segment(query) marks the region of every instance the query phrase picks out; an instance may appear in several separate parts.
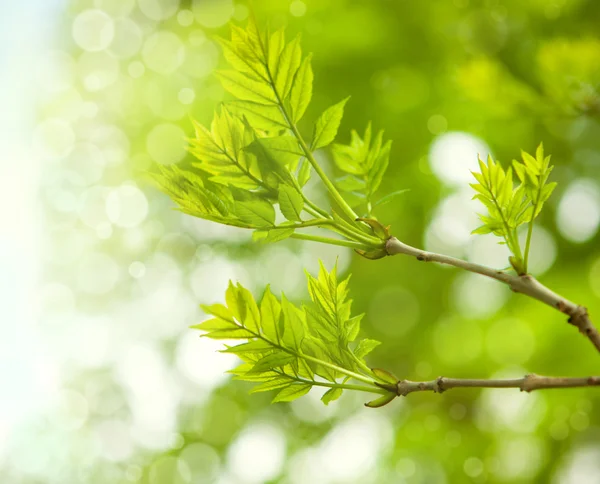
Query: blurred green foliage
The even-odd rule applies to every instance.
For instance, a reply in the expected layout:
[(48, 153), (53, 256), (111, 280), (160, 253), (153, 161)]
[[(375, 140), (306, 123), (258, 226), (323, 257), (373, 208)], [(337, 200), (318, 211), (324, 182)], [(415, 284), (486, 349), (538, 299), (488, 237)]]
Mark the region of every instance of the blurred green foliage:
[[(37, 438), (55, 427), (45, 421), (29, 434), (46, 456), (62, 447), (60, 465), (39, 468), (6, 464), (6, 482), (174, 483), (237, 482), (461, 483), (590, 482), (600, 481), (600, 396), (595, 389), (557, 390), (526, 395), (510, 390), (456, 390), (437, 395), (416, 393), (380, 409), (362, 409), (362, 396), (347, 393), (326, 408), (311, 394), (290, 404), (269, 405), (268, 394), (248, 395), (250, 384), (222, 379), (206, 385), (199, 375), (223, 372), (212, 367), (224, 355), (202, 356), (191, 378), (179, 360), (189, 326), (207, 318), (197, 307), (224, 295), (229, 277), (240, 277), (256, 296), (269, 280), (295, 300), (308, 300), (302, 281), (302, 267), (340, 257), (340, 269), (353, 272), (350, 292), (356, 313), (365, 312), (361, 335), (384, 342), (368, 358), (402, 378), (520, 376), (525, 373), (574, 376), (598, 373), (598, 354), (557, 312), (478, 277), (400, 257), (370, 261), (338, 249), (291, 240), (268, 246), (253, 243), (242, 230), (192, 222), (190, 217), (173, 211), (170, 200), (142, 180), (153, 164), (185, 166), (194, 159), (185, 153), (185, 138), (194, 132), (188, 115), (207, 125), (225, 94), (211, 71), (226, 64), (212, 35), (228, 38), (227, 20), (245, 23), (248, 5), (227, 2), (72, 0), (65, 15), (61, 55), (51, 61), (72, 71), (70, 89), (46, 92), (40, 106), (40, 118), (62, 120), (52, 125), (58, 163), (48, 163), (40, 196), (47, 212), (48, 250), (45, 280), (71, 288), (76, 298), (76, 315), (107, 316), (111, 347), (127, 349), (95, 367), (66, 364), (62, 384), (86, 397), (90, 410), (85, 425), (59, 440)], [(556, 292), (588, 306), (592, 319), (600, 314), (600, 155), (600, 3), (594, 0), (468, 0), (413, 2), (402, 0), (255, 0), (257, 18), (301, 35), (304, 52), (313, 52), (314, 98), (299, 125), (305, 133), (324, 108), (350, 95), (336, 142), (349, 143), (352, 128), (362, 132), (368, 120), (394, 142), (380, 194), (407, 188), (411, 191), (377, 208), (377, 214), (402, 241), (501, 267), (507, 258), (491, 235), (480, 244), (467, 234), (478, 225), (468, 183), (479, 147), (488, 148), (506, 169), (522, 149), (532, 153), (541, 140), (556, 167), (551, 178), (560, 184), (536, 222), (543, 228), (533, 234), (531, 271)], [(88, 9), (102, 9), (119, 27), (110, 46), (89, 46), (85, 31), (77, 37), (73, 22)], [(169, 401), (168, 439), (152, 426), (160, 418), (144, 406)], [(131, 204), (140, 201), (132, 186), (142, 187), (148, 214), (129, 225)], [(98, 290), (111, 263), (123, 273), (107, 290)], [(69, 132), (87, 144), (73, 152), (60, 149)], [(319, 160), (328, 174), (343, 175), (325, 153)], [(123, 359), (139, 361), (144, 371), (131, 378)], [(165, 365), (145, 364), (157, 360), (138, 348), (141, 343), (151, 345)], [(119, 212), (104, 214), (107, 197), (122, 200)], [(99, 149), (104, 160), (99, 177), (90, 162)], [(167, 380), (155, 393), (139, 393), (139, 388)], [(57, 341), (69, 334), (68, 328), (50, 333), (47, 341)], [(311, 180), (308, 185), (316, 198), (327, 196)], [(79, 204), (72, 210), (64, 193), (73, 193)], [(81, 275), (81, 251), (89, 273)]]

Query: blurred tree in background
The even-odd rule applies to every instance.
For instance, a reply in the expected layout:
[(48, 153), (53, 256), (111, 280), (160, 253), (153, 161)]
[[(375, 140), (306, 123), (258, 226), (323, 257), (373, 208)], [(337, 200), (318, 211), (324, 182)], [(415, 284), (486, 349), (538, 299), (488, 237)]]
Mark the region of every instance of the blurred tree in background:
[[(558, 390), (525, 395), (511, 390), (458, 390), (438, 395), (416, 393), (378, 410), (362, 408), (363, 396), (348, 394), (324, 408), (316, 391), (290, 404), (268, 405), (270, 394), (247, 395), (250, 384), (230, 380), (222, 372), (236, 365), (236, 357), (215, 353), (220, 344), (199, 337), (187, 327), (205, 318), (198, 305), (222, 300), (229, 279), (238, 280), (257, 294), (268, 282), (295, 300), (307, 300), (302, 267), (316, 272), (319, 257), (330, 267), (338, 257), (340, 272), (352, 270), (351, 294), (356, 312), (364, 312), (362, 335), (386, 342), (369, 357), (372, 364), (390, 369), (401, 378), (520, 376), (529, 372), (558, 375), (597, 374), (597, 354), (558, 313), (479, 276), (403, 258), (368, 261), (345, 249), (290, 240), (266, 247), (251, 242), (249, 233), (201, 221), (173, 211), (171, 202), (144, 181), (143, 173), (155, 164), (189, 164), (184, 138), (193, 132), (189, 116), (207, 124), (225, 95), (212, 71), (224, 63), (212, 35), (228, 36), (227, 22), (246, 22), (249, 5), (225, 0), (70, 0), (55, 49), (40, 67), (40, 119), (33, 146), (43, 162), (40, 195), (45, 212), (45, 259), (40, 326), (56, 377), (54, 404), (21, 430), (21, 441), (11, 443), (2, 468), (3, 482), (168, 483), (313, 483), (596, 482), (600, 481), (600, 400), (595, 389)], [(302, 35), (304, 52), (314, 52), (315, 91), (302, 130), (326, 107), (351, 94), (337, 140), (348, 143), (350, 128), (362, 132), (368, 119), (394, 141), (383, 193), (409, 187), (410, 191), (381, 208), (378, 214), (407, 243), (496, 267), (505, 267), (507, 252), (493, 236), (469, 236), (478, 223), (469, 182), (479, 154), (507, 162), (543, 142), (556, 167), (552, 178), (560, 183), (535, 229), (530, 271), (559, 293), (587, 305), (592, 315), (600, 314), (600, 72), (599, 3), (592, 0), (473, 1), (258, 0), (253, 4), (258, 18)], [(328, 172), (336, 170), (326, 152), (318, 159)], [(327, 196), (312, 179), (314, 198)]]

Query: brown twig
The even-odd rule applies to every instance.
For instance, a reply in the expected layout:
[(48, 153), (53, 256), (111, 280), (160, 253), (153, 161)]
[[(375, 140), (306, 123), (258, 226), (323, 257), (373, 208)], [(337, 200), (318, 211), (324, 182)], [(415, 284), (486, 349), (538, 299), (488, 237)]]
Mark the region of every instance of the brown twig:
[(516, 388), (522, 391), (529, 392), (541, 389), (585, 387), (592, 386), (600, 386), (600, 376), (580, 377), (575, 378), (569, 377), (555, 377), (541, 376), (534, 374), (529, 374), (521, 378), (511, 379), (465, 379), (440, 377), (430, 381), (417, 382), (408, 380), (402, 380), (397, 383), (397, 394), (401, 396), (405, 396), (411, 393), (425, 391), (431, 391), (435, 393), (439, 393), (454, 388)]
[(585, 307), (578, 305), (554, 292), (542, 284), (530, 274), (520, 275), (515, 275), (500, 271), (484, 266), (441, 254), (424, 251), (405, 244), (394, 237), (390, 237), (386, 244), (386, 250), (389, 255), (403, 254), (415, 257), (419, 261), (430, 261), (453, 266), (497, 280), (509, 286), (514, 292), (521, 293), (535, 299), (560, 311), (568, 316), (568, 322), (578, 328), (580, 332), (588, 338), (600, 353), (600, 334), (597, 329), (592, 323)]

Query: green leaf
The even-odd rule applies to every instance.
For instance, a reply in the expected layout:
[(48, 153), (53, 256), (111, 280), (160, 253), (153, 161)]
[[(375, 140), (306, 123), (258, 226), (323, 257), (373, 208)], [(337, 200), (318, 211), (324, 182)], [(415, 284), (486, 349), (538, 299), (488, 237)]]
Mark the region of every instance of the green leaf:
[(326, 405), (327, 405), (332, 401), (336, 400), (342, 395), (343, 391), (343, 389), (339, 387), (335, 388), (332, 388), (325, 392), (321, 398), (322, 402)]
[(411, 190), (409, 189), (402, 189), (393, 192), (383, 197), (373, 204), (373, 208), (384, 205), (390, 202), (397, 197)]
[(382, 407), (386, 405), (396, 398), (397, 395), (393, 393), (388, 393), (374, 400), (364, 404), (368, 407), (371, 408), (378, 408)]
[(265, 200), (257, 199), (253, 200), (236, 202), (234, 207), (236, 215), (241, 220), (255, 227), (269, 227), (274, 225), (275, 219), (275, 212), (272, 205)]
[(294, 233), (295, 229), (291, 228), (281, 228), (277, 228), (269, 229), (258, 229), (253, 232), (253, 240), (257, 242), (264, 243), (274, 243), (288, 238)]
[(301, 63), (300, 37), (298, 35), (296, 38), (286, 45), (280, 55), (277, 63), (277, 67), (274, 73), (275, 88), (281, 100), (286, 99), (290, 91), (294, 77)]
[(310, 178), (311, 174), (311, 167), (310, 162), (306, 159), (304, 159), (301, 164), (298, 173), (297, 179), (300, 186), (304, 187)]
[(232, 70), (224, 70), (215, 72), (220, 81), (224, 89), (238, 99), (263, 104), (277, 104), (277, 99), (271, 88), (266, 84), (258, 80), (252, 78), (240, 72)]
[(372, 352), (375, 348), (381, 344), (381, 342), (375, 340), (369, 339), (362, 339), (354, 351), (354, 353), (359, 359), (363, 359), (367, 355)]
[(209, 331), (236, 329), (240, 327), (237, 324), (231, 321), (218, 318), (213, 318), (191, 326), (192, 329), (197, 329), (205, 331)]
[(289, 386), (284, 388), (273, 398), (272, 403), (281, 402), (289, 402), (294, 400), (304, 395), (310, 391), (312, 385), (307, 383), (301, 383), (299, 384), (293, 384)]
[(293, 380), (285, 377), (277, 377), (266, 381), (254, 387), (250, 391), (250, 393), (255, 393), (269, 391), (282, 388), (287, 387), (293, 383)]
[(389, 383), (393, 385), (397, 384), (399, 380), (394, 375), (387, 371), (379, 368), (373, 368), (372, 371), (376, 376), (387, 383)]
[(246, 339), (254, 337), (254, 334), (248, 330), (243, 328), (238, 328), (234, 329), (227, 329), (212, 331), (204, 335), (212, 339)]
[(281, 350), (276, 350), (271, 353), (263, 357), (258, 361), (257, 361), (253, 367), (248, 373), (260, 373), (280, 367), (284, 366), (291, 363), (297, 359), (297, 357), (289, 353), (285, 352)]
[(291, 108), (292, 122), (296, 123), (302, 118), (311, 100), (312, 96), (313, 73), (311, 63), (312, 55), (308, 55), (303, 61), (298, 70), (290, 93), (289, 103)]
[(311, 148), (312, 151), (329, 145), (336, 137), (343, 115), (345, 105), (349, 99), (348, 97), (324, 111), (318, 119), (315, 126)]
[(259, 103), (248, 101), (231, 101), (225, 105), (229, 112), (239, 117), (245, 117), (251, 126), (256, 129), (268, 131), (288, 129), (288, 123), (284, 118), (279, 107), (275, 105), (266, 105)]
[(302, 222), (301, 215), (304, 205), (304, 201), (302, 195), (295, 189), (286, 185), (280, 185), (279, 190), (279, 195), (278, 199), (281, 212), (288, 220)]
[(224, 56), (228, 63), (235, 69), (242, 72), (255, 75), (263, 79), (267, 79), (267, 73), (263, 64), (254, 56), (250, 55), (242, 49), (238, 48), (241, 46), (227, 40), (217, 37), (216, 39), (222, 48)]
[(284, 319), (284, 329), (282, 339), (283, 343), (288, 347), (294, 350), (299, 350), (305, 337), (304, 313), (298, 309), (283, 295), (281, 300)]
[(260, 304), (261, 321), (263, 332), (266, 338), (279, 344), (281, 341), (282, 330), (281, 332), (281, 305), (277, 299), (272, 293), (269, 286), (267, 286)]
[(221, 352), (226, 353), (240, 354), (244, 353), (261, 354), (267, 351), (272, 350), (272, 345), (262, 340), (254, 340), (247, 343), (245, 343), (234, 346), (227, 347), (225, 350), (221, 350)]

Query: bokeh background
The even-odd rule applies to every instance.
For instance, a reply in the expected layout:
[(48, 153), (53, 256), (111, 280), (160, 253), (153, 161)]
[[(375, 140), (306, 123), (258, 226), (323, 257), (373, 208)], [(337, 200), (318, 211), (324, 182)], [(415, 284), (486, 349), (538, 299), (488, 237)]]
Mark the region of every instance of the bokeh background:
[[(0, 144), (0, 268), (0, 481), (4, 483), (141, 483), (145, 484), (238, 483), (600, 483), (600, 393), (595, 389), (537, 392), (454, 390), (441, 395), (415, 394), (377, 410), (363, 408), (364, 396), (348, 394), (325, 408), (316, 391), (290, 404), (269, 405), (270, 395), (248, 395), (249, 384), (231, 381), (223, 372), (237, 364), (234, 356), (217, 353), (220, 345), (187, 328), (205, 317), (198, 304), (222, 301), (228, 279), (239, 280), (259, 295), (267, 282), (297, 300), (307, 297), (302, 268), (314, 270), (320, 257), (330, 267), (338, 257), (341, 271), (353, 274), (351, 288), (356, 312), (365, 312), (363, 335), (384, 341), (369, 361), (404, 378), (520, 376), (528, 372), (574, 376), (600, 373), (597, 353), (558, 313), (477, 276), (400, 257), (368, 262), (345, 249), (290, 240), (269, 246), (252, 244), (249, 233), (194, 219), (172, 210), (174, 204), (144, 180), (154, 164), (188, 163), (184, 137), (191, 134), (190, 116), (206, 123), (225, 95), (211, 71), (224, 63), (212, 36), (227, 35), (227, 22), (245, 22), (249, 4), (230, 0), (31, 0), (0, 3)], [(328, 105), (352, 94), (338, 138), (346, 142), (350, 128), (363, 129), (369, 119), (394, 140), (390, 168), (382, 190), (411, 189), (376, 213), (399, 238), (415, 245), (503, 268), (507, 252), (493, 237), (468, 235), (478, 222), (468, 183), (478, 155), (490, 153), (505, 163), (543, 142), (557, 167), (552, 178), (560, 183), (534, 233), (532, 269), (551, 288), (589, 307), (592, 316), (600, 316), (600, 3), (595, 0), (272, 0), (253, 2), (259, 20), (302, 33), (304, 50), (314, 52), (315, 96), (301, 127), (309, 134), (311, 122)], [(316, 197), (326, 197), (314, 179), (310, 188)], [(319, 160), (333, 172), (327, 152)]]

